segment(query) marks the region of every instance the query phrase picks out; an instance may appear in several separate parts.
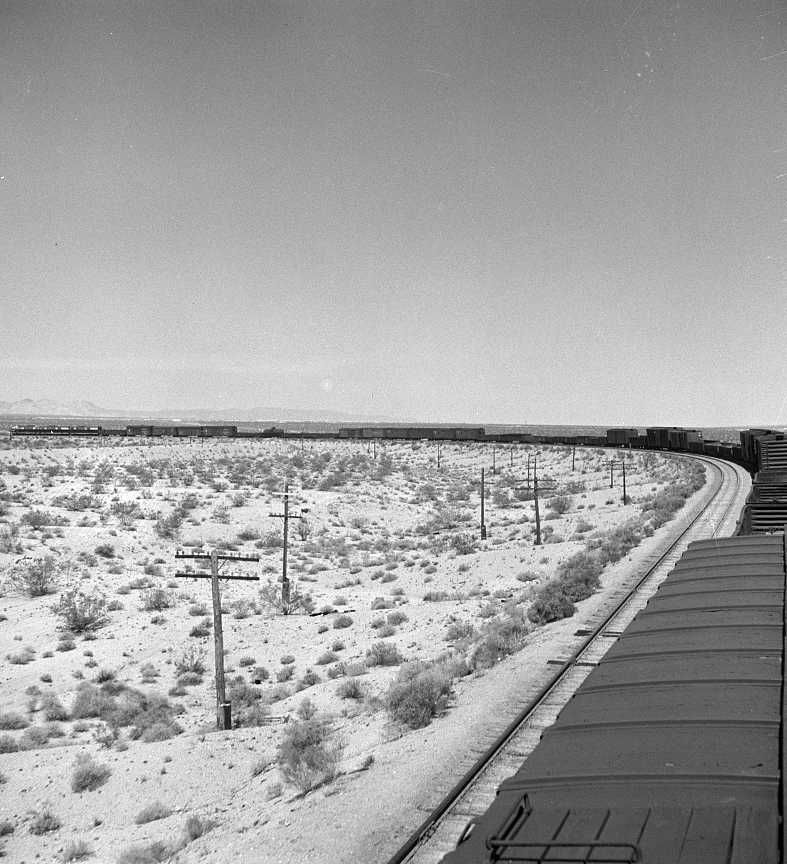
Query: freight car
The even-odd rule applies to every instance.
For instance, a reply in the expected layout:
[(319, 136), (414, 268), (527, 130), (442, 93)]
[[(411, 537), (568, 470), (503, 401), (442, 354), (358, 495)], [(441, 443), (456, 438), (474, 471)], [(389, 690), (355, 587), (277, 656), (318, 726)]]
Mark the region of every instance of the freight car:
[(785, 536), (717, 539), (692, 543), (668, 578), (583, 683), (520, 769), (501, 785), (490, 810), (467, 826), (455, 851), (443, 858), (444, 864), (482, 864), (505, 861), (640, 862), (647, 864), (776, 864), (781, 861), (783, 796), (782, 705), (785, 550)]
[(10, 433), (12, 437), (18, 436), (37, 437), (59, 436), (70, 437), (102, 436), (103, 430), (101, 426), (73, 426), (39, 425), (25, 426), (16, 425), (11, 428)]

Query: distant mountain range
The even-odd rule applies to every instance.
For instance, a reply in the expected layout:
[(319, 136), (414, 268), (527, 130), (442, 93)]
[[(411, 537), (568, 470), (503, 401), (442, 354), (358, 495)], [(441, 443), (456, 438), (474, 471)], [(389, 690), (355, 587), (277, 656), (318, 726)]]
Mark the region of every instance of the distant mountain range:
[(85, 400), (64, 402), (46, 399), (36, 400), (26, 398), (15, 401), (0, 401), (0, 415), (69, 418), (107, 418), (158, 419), (190, 421), (208, 421), (213, 420), (247, 422), (315, 422), (336, 423), (359, 422), (377, 423), (382, 422), (398, 422), (389, 417), (364, 415), (330, 410), (268, 407), (240, 408), (201, 408), (149, 410), (107, 409)]

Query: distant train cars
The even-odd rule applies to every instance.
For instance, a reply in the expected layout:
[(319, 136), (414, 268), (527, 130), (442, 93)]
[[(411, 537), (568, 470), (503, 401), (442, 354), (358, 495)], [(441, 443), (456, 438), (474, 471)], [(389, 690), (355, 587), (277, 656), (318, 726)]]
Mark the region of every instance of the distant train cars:
[(150, 437), (237, 437), (238, 433), (237, 425), (176, 425), (170, 426), (148, 425), (128, 425), (126, 429), (126, 434), (131, 437), (135, 436)]
[(31, 425), (27, 426), (14, 426), (11, 430), (11, 436), (42, 437), (56, 436), (79, 437), (100, 436), (104, 434), (102, 426), (74, 426), (52, 425)]
[(395, 439), (416, 440), (420, 439), (443, 440), (460, 440), (473, 441), (486, 439), (485, 427), (464, 427), (396, 426), (386, 427), (375, 426), (371, 427), (349, 427), (339, 428), (338, 438), (363, 439)]

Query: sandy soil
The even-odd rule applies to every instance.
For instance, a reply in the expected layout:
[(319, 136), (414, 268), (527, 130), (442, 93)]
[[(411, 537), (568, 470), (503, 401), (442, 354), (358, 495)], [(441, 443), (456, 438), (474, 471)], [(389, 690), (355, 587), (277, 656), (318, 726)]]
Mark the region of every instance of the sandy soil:
[[(445, 712), (424, 729), (411, 730), (392, 723), (383, 699), (400, 666), (367, 666), (367, 650), (388, 642), (406, 659), (432, 660), (450, 647), (444, 636), (450, 623), (470, 622), (478, 631), (501, 616), (509, 599), (526, 609), (535, 590), (595, 532), (607, 530), (639, 512), (638, 500), (675, 482), (682, 468), (673, 460), (652, 454), (631, 453), (627, 469), (629, 504), (622, 506), (620, 487), (610, 490), (607, 461), (612, 451), (578, 449), (574, 473), (567, 448), (496, 448), (497, 474), (492, 474), (490, 445), (443, 445), (439, 471), (435, 444), (389, 444), (372, 461), (364, 443), (298, 444), (268, 441), (159, 444), (124, 442), (122, 447), (10, 448), (1, 453), (0, 565), (6, 577), (0, 631), (2, 715), (18, 713), (29, 727), (0, 731), (6, 742), (0, 760), (3, 778), (0, 820), (14, 830), (1, 840), (9, 861), (64, 860), (71, 842), (82, 839), (92, 852), (88, 860), (113, 862), (132, 845), (177, 840), (187, 816), (197, 814), (218, 824), (178, 852), (175, 861), (383, 861), (472, 760), (473, 751), (548, 675), (547, 659), (566, 656), (575, 631), (669, 534), (668, 524), (603, 575), (604, 590), (579, 605), (576, 617), (533, 629), (519, 653), (459, 680)], [(289, 724), (279, 722), (216, 732), (211, 637), (188, 635), (210, 610), (209, 581), (173, 579), (175, 548), (207, 548), (218, 543), (261, 556), (260, 564), (242, 568), (274, 586), (281, 565), (279, 496), (285, 474), (296, 491), (294, 509), (309, 508), (303, 533), (292, 523), (289, 574), (327, 615), (276, 615), (260, 601), (257, 582), (223, 583), (224, 635), (228, 679), (259, 680), (273, 719), (294, 718), (305, 697), (332, 726), (332, 740), (342, 744), (338, 779), (304, 796), (281, 778), (276, 751)], [(83, 681), (95, 680), (103, 669), (128, 686), (165, 695), (183, 709), (176, 719), (183, 732), (166, 740), (102, 739), (107, 727), (97, 719), (45, 721), (40, 698), (50, 692), (69, 710)], [(52, 611), (59, 594), (73, 587), (120, 604), (90, 642), (77, 637), (74, 650), (61, 651), (60, 618)], [(27, 562), (50, 554), (60, 566), (55, 594), (32, 598), (16, 590), (7, 577)], [(527, 456), (538, 453), (540, 477), (553, 479), (557, 488), (542, 504), (546, 545), (533, 546), (533, 503), (524, 492)], [(96, 791), (72, 792), (75, 758), (86, 752), (112, 772)], [(204, 655), (207, 671), (201, 683), (178, 688), (175, 662), (194, 646)], [(479, 496), (476, 482), (482, 465), (488, 469), (487, 541), (478, 541)], [(336, 691), (355, 665), (364, 699), (341, 699)], [(171, 815), (137, 826), (135, 816), (155, 800), (171, 808)], [(185, 501), (184, 521), (173, 537), (161, 537), (163, 521)], [(33, 835), (34, 817), (49, 806), (61, 827)], [(172, 605), (158, 611), (142, 609), (151, 588), (164, 588)], [(546, 518), (550, 497), (564, 490), (570, 502), (566, 513)], [(30, 514), (44, 510), (64, 524), (33, 528)], [(385, 629), (387, 615), (399, 612), (407, 617)]]

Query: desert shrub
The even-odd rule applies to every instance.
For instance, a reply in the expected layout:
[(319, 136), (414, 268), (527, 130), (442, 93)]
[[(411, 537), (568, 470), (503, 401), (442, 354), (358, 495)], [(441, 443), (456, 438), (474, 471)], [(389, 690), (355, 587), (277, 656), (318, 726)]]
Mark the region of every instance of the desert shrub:
[(526, 570), (516, 575), (516, 580), (523, 582), (529, 582), (536, 581), (541, 577), (538, 573), (532, 570)]
[(409, 620), (408, 616), (404, 612), (397, 610), (389, 613), (386, 617), (388, 624), (393, 626), (397, 626)]
[(353, 623), (353, 619), (348, 615), (338, 615), (333, 621), (333, 629), (341, 629), (350, 627)]
[(57, 605), (54, 610), (60, 619), (62, 628), (72, 633), (85, 633), (97, 630), (106, 624), (108, 620), (105, 598), (101, 595), (84, 593), (75, 588), (61, 594)]
[(277, 754), (279, 769), (286, 780), (292, 783), (303, 793), (333, 779), (336, 773), (341, 753), (341, 747), (333, 738), (331, 727), (328, 722), (312, 718), (287, 724)]
[(505, 611), (502, 617), (489, 622), (482, 631), (482, 638), (476, 646), (471, 658), (471, 666), (475, 669), (489, 668), (505, 656), (519, 650), (524, 643), (525, 638), (530, 628), (520, 607), (512, 606)]
[(36, 528), (51, 526), (67, 525), (69, 520), (45, 510), (34, 509), (22, 515), (20, 522), (31, 527)]
[(337, 695), (342, 699), (354, 699), (359, 700), (363, 699), (365, 692), (363, 685), (357, 678), (347, 678), (339, 684), (336, 690)]
[(172, 607), (172, 597), (165, 589), (159, 588), (154, 588), (143, 592), (142, 597), (142, 609), (145, 611), (160, 611)]
[(327, 670), (327, 675), (329, 679), (333, 680), (342, 676), (345, 675), (346, 668), (344, 662), (339, 662)]
[(413, 728), (420, 728), (429, 724), (431, 720), (444, 706), (451, 692), (452, 680), (450, 673), (442, 664), (428, 664), (418, 661), (404, 664), (391, 684), (386, 697), (386, 707), (393, 720)]
[(101, 557), (109, 559), (114, 558), (115, 554), (115, 550), (113, 545), (109, 544), (98, 544), (94, 550), (95, 554)]
[(452, 642), (471, 637), (475, 634), (475, 629), (472, 623), (468, 622), (454, 622), (448, 626), (444, 635), (444, 640)]
[(528, 611), (527, 616), (530, 621), (536, 624), (545, 624), (564, 618), (573, 616), (575, 609), (573, 602), (568, 598), (557, 580), (551, 580), (539, 589)]
[(54, 593), (60, 570), (54, 556), (46, 556), (45, 558), (22, 563), (11, 570), (8, 580), (9, 586), (31, 597), (43, 596)]
[(80, 754), (77, 758), (71, 780), (72, 791), (76, 792), (93, 791), (105, 783), (111, 774), (111, 769), (106, 765), (99, 764), (88, 754)]
[(395, 644), (383, 642), (379, 642), (372, 645), (366, 652), (365, 662), (367, 666), (387, 666), (398, 665), (404, 661)]
[(160, 802), (156, 801), (146, 806), (139, 812), (135, 818), (135, 823), (139, 825), (166, 818), (171, 815), (173, 811), (168, 807)]
[(182, 729), (174, 720), (175, 709), (165, 697), (155, 694), (146, 694), (116, 682), (108, 682), (100, 687), (84, 681), (78, 689), (71, 712), (72, 717), (80, 719), (94, 717), (100, 718), (113, 728), (130, 727), (129, 737), (147, 742), (166, 740), (180, 733)]
[(294, 666), (284, 666), (276, 672), (276, 682), (281, 683), (291, 680), (294, 674)]
[(35, 749), (43, 747), (47, 744), (50, 736), (49, 731), (46, 727), (38, 726), (29, 726), (18, 741), (20, 750), (24, 750)]
[(12, 554), (21, 554), (23, 548), (19, 540), (19, 526), (13, 523), (0, 526), (0, 552)]
[(36, 835), (41, 835), (55, 831), (61, 827), (61, 822), (59, 818), (53, 814), (50, 807), (46, 806), (39, 812), (33, 814), (31, 820), (29, 828), (30, 833)]
[(204, 616), (208, 614), (207, 606), (203, 603), (197, 603), (195, 604), (191, 604), (188, 609), (188, 615), (195, 617)]
[(450, 548), (454, 550), (457, 554), (462, 555), (470, 554), (478, 550), (478, 540), (471, 534), (465, 533), (452, 534), (449, 541)]
[(154, 529), (157, 535), (163, 539), (174, 539), (178, 534), (182, 526), (183, 518), (181, 511), (176, 508), (168, 517), (160, 517), (155, 521)]
[(14, 737), (6, 734), (0, 735), (0, 753), (4, 753), (17, 752), (19, 749), (19, 745)]
[(81, 861), (93, 855), (93, 848), (84, 840), (80, 839), (76, 839), (67, 844), (62, 853), (61, 859), (64, 864), (75, 861)]
[(210, 635), (212, 625), (209, 619), (207, 618), (192, 627), (188, 636), (197, 638), (206, 637)]
[(256, 658), (252, 656), (244, 656), (239, 659), (239, 667), (246, 667), (255, 665), (256, 661)]
[(69, 719), (69, 713), (59, 700), (55, 694), (47, 693), (42, 696), (40, 706), (46, 720), (51, 721), (63, 721)]
[(187, 819), (182, 832), (182, 842), (184, 845), (203, 836), (218, 825), (216, 821), (202, 817), (196, 814), (192, 814)]
[(169, 860), (177, 850), (161, 841), (153, 841), (152, 843), (142, 846), (138, 845), (130, 847), (122, 852), (117, 860), (117, 864), (160, 864)]
[(241, 676), (237, 676), (231, 680), (227, 689), (227, 697), (231, 704), (234, 723), (239, 726), (260, 726), (269, 713), (268, 707), (262, 700), (262, 692), (256, 687), (247, 683)]
[(320, 683), (321, 680), (319, 675), (314, 671), (308, 668), (296, 685), (296, 690), (302, 690)]
[(201, 676), (205, 673), (205, 665), (203, 653), (197, 647), (189, 647), (175, 662), (175, 670), (177, 675), (181, 676), (186, 673), (194, 673)]
[(7, 730), (16, 730), (25, 728), (29, 725), (29, 721), (19, 713), (15, 712), (9, 712), (0, 714), (0, 729)]
[(35, 649), (29, 646), (27, 646), (19, 652), (6, 655), (7, 660), (13, 665), (25, 665), (31, 662), (35, 659)]
[(319, 656), (316, 661), (316, 665), (327, 665), (336, 661), (339, 659), (338, 655), (332, 651), (326, 651)]
[(259, 593), (261, 603), (266, 607), (272, 610), (286, 615), (302, 612), (307, 614), (314, 610), (314, 601), (308, 593), (301, 592), (295, 584), (291, 584), (289, 599), (285, 604), (282, 600), (280, 583), (269, 580)]
[(565, 597), (573, 603), (578, 602), (591, 596), (600, 584), (600, 575), (603, 568), (597, 556), (581, 552), (572, 556), (558, 566), (555, 580), (559, 585)]
[(393, 605), (391, 601), (387, 599), (380, 597), (376, 597), (373, 601), (371, 605), (371, 610), (375, 611), (383, 609), (389, 609)]
[(444, 601), (449, 599), (449, 594), (445, 591), (429, 591), (424, 594), (423, 600), (427, 602), (437, 602)]
[(570, 510), (572, 502), (570, 497), (566, 495), (558, 495), (549, 500), (548, 505), (549, 509), (558, 514), (562, 515), (566, 513)]
[(378, 638), (387, 638), (395, 635), (397, 631), (395, 627), (387, 623), (383, 623), (377, 630), (377, 634), (376, 634)]

